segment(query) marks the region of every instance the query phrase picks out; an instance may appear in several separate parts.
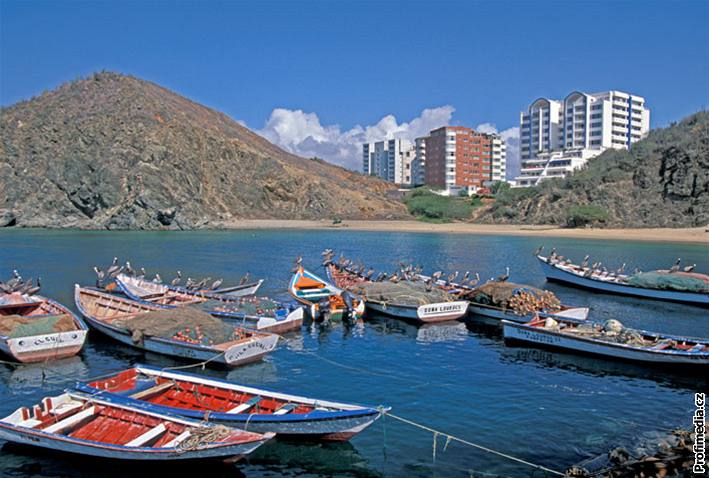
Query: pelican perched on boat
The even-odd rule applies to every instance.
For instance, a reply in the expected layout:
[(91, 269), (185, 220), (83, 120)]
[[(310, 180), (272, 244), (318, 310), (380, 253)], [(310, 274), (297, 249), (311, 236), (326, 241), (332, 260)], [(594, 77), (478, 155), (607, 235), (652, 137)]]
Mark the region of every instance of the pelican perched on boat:
[(182, 278), (181, 271), (178, 270), (177, 273), (176, 277), (171, 281), (171, 285), (174, 286), (176, 286), (180, 284)]
[(497, 277), (496, 280), (498, 282), (504, 282), (508, 280), (510, 276), (510, 268), (508, 267), (506, 267), (506, 273), (503, 275)]

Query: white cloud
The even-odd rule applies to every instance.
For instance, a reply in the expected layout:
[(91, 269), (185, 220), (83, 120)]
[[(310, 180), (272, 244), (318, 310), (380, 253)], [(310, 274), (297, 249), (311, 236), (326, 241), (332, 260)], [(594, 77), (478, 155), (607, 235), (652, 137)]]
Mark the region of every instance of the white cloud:
[[(357, 170), (361, 169), (361, 147), (362, 143), (394, 138), (411, 140), (426, 135), (433, 129), (450, 124), (455, 108), (449, 105), (424, 109), (419, 116), (407, 122), (399, 123), (394, 115), (387, 115), (374, 124), (365, 126), (357, 125), (345, 131), (338, 125), (322, 125), (316, 113), (280, 108), (274, 109), (262, 129), (255, 131), (270, 141), (295, 154), (305, 157), (312, 157), (316, 156), (338, 165)], [(499, 132), (493, 123), (481, 123), (475, 129), (479, 132), (500, 134), (507, 142), (508, 178), (517, 176), (519, 169), (519, 127), (512, 127)]]
[(357, 125), (350, 129), (343, 131), (339, 125), (322, 125), (316, 113), (278, 108), (273, 110), (263, 129), (255, 131), (274, 143), (295, 154), (306, 157), (316, 156), (338, 165), (357, 170), (361, 169), (361, 145), (366, 142), (379, 141), (385, 138), (398, 138), (412, 140), (420, 136), (426, 135), (431, 130), (450, 123), (454, 109), (451, 105), (424, 109), (419, 116), (408, 122), (399, 123), (394, 115), (385, 116), (375, 124), (365, 126)]

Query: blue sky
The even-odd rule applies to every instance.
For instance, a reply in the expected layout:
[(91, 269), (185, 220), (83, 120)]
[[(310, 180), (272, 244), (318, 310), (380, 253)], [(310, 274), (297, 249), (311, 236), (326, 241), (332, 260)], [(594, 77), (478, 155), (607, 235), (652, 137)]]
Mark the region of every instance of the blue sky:
[(662, 126), (709, 105), (709, 1), (613, 1), (377, 2), (195, 2), (19, 1), (0, 0), (0, 103), (5, 106), (91, 72), (106, 69), (135, 75), (158, 83), (232, 116), (287, 148), (306, 155), (311, 152), (346, 165), (356, 142), (386, 132), (406, 136), (442, 122), (508, 130), (517, 126), (519, 111), (539, 96), (562, 98), (572, 90), (597, 91), (617, 88), (647, 97), (653, 126)]

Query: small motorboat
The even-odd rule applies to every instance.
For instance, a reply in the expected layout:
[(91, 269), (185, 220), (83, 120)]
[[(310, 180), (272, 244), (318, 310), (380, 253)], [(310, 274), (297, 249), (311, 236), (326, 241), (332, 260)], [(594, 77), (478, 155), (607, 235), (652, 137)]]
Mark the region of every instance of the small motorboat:
[(452, 296), (446, 292), (435, 289), (430, 291), (425, 289), (424, 284), (411, 281), (401, 281), (397, 283), (385, 282), (375, 282), (348, 269), (330, 262), (326, 267), (327, 275), (337, 286), (347, 290), (364, 301), (367, 308), (379, 313), (418, 323), (427, 323), (449, 321), (459, 319), (467, 313), (468, 302), (463, 300), (454, 300)]
[(85, 341), (88, 329), (87, 325), (67, 307), (51, 299), (37, 295), (23, 294), (19, 292), (7, 293), (0, 292), (0, 350), (14, 360), (21, 362), (40, 362), (73, 356), (79, 353)]
[(540, 317), (526, 324), (521, 324), (504, 320), (502, 321), (505, 340), (530, 343), (552, 348), (562, 349), (608, 357), (658, 364), (709, 365), (709, 339), (699, 339), (662, 334), (640, 330), (625, 328), (618, 321), (611, 319), (603, 325), (567, 319)]
[[(130, 299), (160, 308), (172, 308), (184, 306), (197, 307), (214, 316), (228, 321), (233, 320), (238, 320), (246, 327), (254, 328), (259, 331), (275, 333), (279, 334), (297, 330), (302, 326), (304, 314), (302, 308), (290, 308), (267, 297), (258, 297), (254, 295), (242, 296), (233, 296), (206, 294), (195, 291), (185, 291), (168, 289), (162, 284), (157, 284), (151, 281), (123, 274), (119, 274), (115, 279), (115, 284)], [(144, 293), (154, 287), (156, 292), (149, 294)]]
[(282, 436), (341, 441), (347, 440), (367, 427), (381, 415), (382, 410), (373, 408), (309, 398), (250, 387), (208, 377), (166, 370), (140, 365), (133, 368), (84, 384), (77, 384), (77, 390), (102, 399), (160, 413), (176, 414), (194, 419), (220, 423), (259, 432), (274, 432)]
[(309, 307), (312, 316), (314, 320), (323, 319), (336, 320), (361, 318), (364, 312), (365, 306), (363, 302), (340, 288), (330, 283), (299, 265), (289, 284), (289, 293), (297, 301)]
[(59, 396), (47, 397), (31, 408), (21, 407), (0, 421), (0, 438), (7, 441), (88, 456), (126, 460), (164, 460), (211, 459), (219, 458), (233, 461), (250, 453), (273, 437), (273, 433), (260, 434), (166, 415), (75, 393), (65, 393)]
[(171, 309), (163, 309), (110, 294), (75, 285), (75, 304), (91, 327), (129, 346), (158, 353), (201, 361), (210, 361), (233, 367), (260, 360), (267, 354), (275, 349), (279, 336), (275, 334), (256, 331), (230, 325), (204, 312), (186, 307)]
[[(676, 271), (667, 270), (639, 273), (632, 275), (595, 269), (592, 267), (575, 264), (567, 260), (560, 260), (555, 255), (544, 256), (536, 254), (538, 261), (548, 281), (554, 281), (608, 293), (671, 301), (703, 306), (709, 306), (709, 276), (692, 272)], [(646, 280), (647, 276), (653, 280)]]

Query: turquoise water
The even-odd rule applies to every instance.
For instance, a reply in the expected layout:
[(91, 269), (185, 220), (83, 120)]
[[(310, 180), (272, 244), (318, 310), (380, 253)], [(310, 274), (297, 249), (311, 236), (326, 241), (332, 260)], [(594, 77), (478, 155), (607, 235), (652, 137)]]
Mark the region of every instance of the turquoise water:
[[(708, 390), (706, 377), (688, 373), (675, 373), (561, 353), (504, 345), (498, 327), (473, 321), (417, 328), (392, 319), (374, 318), (362, 327), (304, 327), (302, 333), (290, 334), (265, 362), (229, 371), (207, 369), (203, 373), (253, 385), (341, 401), (393, 407), (393, 413), (474, 442), (562, 471), (577, 461), (619, 445), (630, 446), (653, 433), (691, 424), (694, 392)], [(577, 260), (587, 253), (604, 264), (649, 269), (669, 267), (677, 256), (705, 271), (709, 270), (709, 256), (705, 246), (611, 241), (463, 235), (329, 231), (114, 232), (9, 230), (0, 232), (0, 275), (8, 276), (15, 267), (26, 277), (42, 276), (43, 293), (71, 306), (73, 283), (94, 284), (93, 265), (105, 266), (116, 256), (170, 279), (178, 268), (185, 277), (224, 277), (227, 285), (249, 271), (253, 277), (265, 278), (264, 293), (284, 297), (293, 259), (302, 254), (306, 266), (318, 268), (321, 251), (327, 246), (379, 269), (392, 270), (398, 261), (421, 263), (428, 270), (471, 270), (486, 278), (499, 276), (509, 264), (513, 281), (548, 287), (567, 304), (592, 307), (593, 319), (617, 318), (627, 326), (694, 336), (709, 336), (708, 310), (682, 305), (591, 293), (554, 284), (547, 284), (531, 253), (541, 243)], [(198, 465), (155, 466), (111, 464), (8, 445), (0, 450), (0, 476), (148, 476), (157, 474), (228, 476), (489, 476), (533, 476), (531, 469), (453, 442), (444, 449), (445, 439), (439, 439), (434, 462), (432, 435), (389, 418), (379, 421), (346, 444), (269, 443), (248, 460), (231, 467)], [(184, 363), (125, 347), (92, 332), (81, 356), (44, 367), (40, 365), (0, 365), (0, 416), (87, 378), (142, 363), (164, 366)]]

